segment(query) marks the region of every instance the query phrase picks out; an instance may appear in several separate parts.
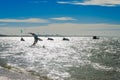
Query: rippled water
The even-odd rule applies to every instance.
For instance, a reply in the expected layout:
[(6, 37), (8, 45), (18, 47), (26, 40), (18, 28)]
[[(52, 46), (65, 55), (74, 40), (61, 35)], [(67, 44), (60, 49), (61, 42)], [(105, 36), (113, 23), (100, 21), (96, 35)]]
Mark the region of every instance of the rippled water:
[(62, 37), (53, 37), (54, 41), (49, 41), (48, 42), (47, 37), (42, 37), (43, 41), (39, 41), (37, 45), (35, 46), (30, 47), (33, 42), (33, 38), (31, 37), (27, 37), (23, 38), (26, 40), (24, 42), (20, 41), (20, 37), (0, 37), (0, 64), (4, 62), (4, 61), (9, 64), (11, 65), (25, 69), (27, 71), (33, 71), (41, 75), (46, 76), (55, 80), (119, 80), (120, 78), (120, 38), (112, 37), (101, 37), (100, 39), (96, 40), (94, 40), (90, 37), (67, 37), (71, 40), (69, 41), (62, 41)]

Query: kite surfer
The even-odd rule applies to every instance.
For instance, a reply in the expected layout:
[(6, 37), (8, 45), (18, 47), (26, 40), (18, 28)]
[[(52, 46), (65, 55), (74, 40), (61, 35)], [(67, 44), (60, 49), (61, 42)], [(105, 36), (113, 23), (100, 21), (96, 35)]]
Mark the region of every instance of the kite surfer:
[(42, 41), (44, 41), (42, 39), (38, 38), (38, 35), (34, 33), (28, 33), (31, 34), (34, 38), (34, 43), (31, 45), (33, 46), (39, 41), (37, 40)]

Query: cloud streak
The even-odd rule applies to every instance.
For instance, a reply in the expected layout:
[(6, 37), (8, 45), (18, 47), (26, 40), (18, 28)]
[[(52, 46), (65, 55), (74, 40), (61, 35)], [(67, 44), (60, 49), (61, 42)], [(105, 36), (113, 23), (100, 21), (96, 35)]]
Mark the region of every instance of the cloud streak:
[(61, 4), (66, 4), (79, 5), (92, 5), (105, 6), (111, 7), (120, 5), (120, 0), (84, 0), (83, 2), (77, 1), (59, 1), (56, 3)]
[(20, 23), (18, 22), (29, 23), (47, 23), (48, 21), (48, 20), (36, 18), (30, 18), (28, 19), (0, 19), (0, 22), (15, 22)]
[(50, 18), (50, 19), (55, 20), (64, 21), (75, 20), (77, 20), (71, 17), (59, 17), (57, 18)]

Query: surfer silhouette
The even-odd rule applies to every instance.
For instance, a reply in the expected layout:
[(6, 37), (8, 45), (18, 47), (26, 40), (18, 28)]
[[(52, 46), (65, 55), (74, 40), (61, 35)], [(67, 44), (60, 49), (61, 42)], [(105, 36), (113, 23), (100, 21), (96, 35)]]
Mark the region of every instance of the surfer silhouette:
[(31, 34), (34, 38), (34, 43), (31, 45), (33, 46), (39, 41), (37, 40), (42, 41), (42, 39), (38, 38), (38, 35), (34, 33), (28, 33)]

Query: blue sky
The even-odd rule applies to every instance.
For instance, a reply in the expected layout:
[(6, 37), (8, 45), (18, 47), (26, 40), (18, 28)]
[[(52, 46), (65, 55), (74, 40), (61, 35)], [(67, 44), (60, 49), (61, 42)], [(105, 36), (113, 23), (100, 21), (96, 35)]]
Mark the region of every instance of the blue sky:
[[(106, 35), (109, 35), (109, 32), (114, 35), (117, 35), (120, 31), (120, 15), (119, 17), (120, 11), (120, 0), (76, 0), (1, 0), (0, 3), (0, 29), (1, 29), (0, 33), (9, 34), (15, 34), (19, 33), (19, 29), (24, 29), (26, 33), (29, 32), (33, 31), (34, 32), (43, 34), (71, 34), (69, 33), (76, 34), (80, 34), (84, 35), (84, 32), (89, 34), (85, 34), (86, 35), (90, 34), (90, 32), (93, 36), (94, 32), (100, 34), (103, 32), (100, 30), (103, 30)], [(16, 32), (11, 31), (13, 30), (16, 30)], [(73, 25), (73, 27), (71, 26), (69, 25)], [(56, 27), (59, 26), (61, 27)], [(52, 28), (51, 26), (52, 24)], [(101, 26), (102, 24), (102, 28)]]

